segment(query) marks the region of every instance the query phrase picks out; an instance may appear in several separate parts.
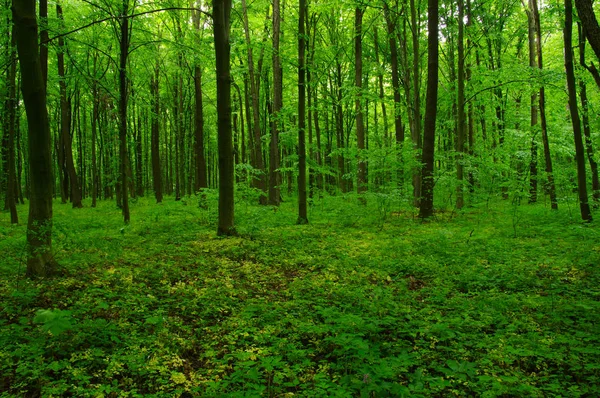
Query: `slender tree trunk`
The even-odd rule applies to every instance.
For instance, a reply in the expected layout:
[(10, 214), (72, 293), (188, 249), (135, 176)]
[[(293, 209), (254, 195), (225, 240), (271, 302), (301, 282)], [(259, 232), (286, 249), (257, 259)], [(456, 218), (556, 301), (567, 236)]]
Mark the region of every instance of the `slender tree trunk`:
[[(58, 67), (60, 95), (60, 120), (62, 143), (64, 150), (64, 159), (69, 181), (71, 199), (73, 208), (82, 208), (81, 195), (81, 191), (77, 175), (73, 158), (72, 141), (70, 132), (71, 116), (70, 106), (67, 99), (65, 75), (64, 54), (64, 42), (61, 36), (58, 40)], [(62, 21), (63, 17), (62, 8), (60, 4), (56, 4), (57, 18)]]
[(8, 108), (8, 132), (7, 169), (6, 206), (10, 212), (11, 218), (11, 224), (18, 224), (18, 216), (16, 207), (17, 191), (17, 185), (15, 161), (15, 141), (16, 119), (17, 104), (16, 97), (16, 66), (17, 62), (16, 55), (16, 49), (15, 26), (13, 25), (10, 37), (9, 58), (10, 65), (8, 68), (8, 78), (7, 82), (8, 88), (8, 98), (7, 102)]
[(457, 92), (457, 136), (456, 140), (457, 160), (457, 195), (456, 206), (458, 210), (464, 208), (464, 175), (465, 147), (466, 125), (465, 102), (465, 61), (464, 38), (464, 0), (458, 0), (458, 41), (457, 45), (458, 51)]
[(354, 32), (355, 56), (355, 80), (356, 94), (355, 99), (356, 121), (355, 119), (356, 126), (357, 148), (358, 152), (357, 161), (357, 192), (359, 196), (359, 201), (363, 204), (367, 204), (364, 195), (367, 189), (367, 166), (364, 153), (365, 147), (365, 131), (362, 107), (362, 21), (364, 10), (360, 7), (355, 7), (355, 28)]
[(564, 37), (564, 52), (570, 112), (573, 129), (576, 153), (578, 189), (578, 192), (581, 216), (584, 221), (592, 222), (592, 216), (588, 200), (586, 181), (586, 175), (583, 144), (581, 130), (581, 125), (578, 111), (577, 102), (576, 86), (573, 61), (572, 36), (572, 0), (565, 0), (565, 14)]
[(402, 146), (404, 142), (404, 127), (402, 119), (400, 86), (399, 63), (398, 52), (396, 38), (396, 31), (395, 18), (391, 15), (387, 3), (384, 3), (384, 13), (386, 21), (388, 33), (388, 38), (390, 50), (390, 57), (392, 77), (392, 83), (394, 102), (394, 120), (397, 157), (399, 167), (398, 172), (398, 185), (402, 190), (404, 183), (404, 171), (402, 165)]
[[(93, 103), (92, 108), (91, 131), (92, 135), (91, 144), (92, 178), (92, 207), (96, 207), (97, 203), (98, 191), (99, 186), (98, 177), (98, 172), (96, 148), (97, 142), (97, 126), (99, 115), (99, 94), (96, 79), (92, 83), (92, 99)], [(96, 62), (96, 58), (94, 58), (94, 62)]]
[(122, 5), (122, 15), (120, 19), (120, 53), (119, 76), (119, 135), (120, 183), (121, 189), (122, 211), (123, 217), (126, 224), (130, 222), (129, 198), (128, 191), (127, 166), (128, 159), (127, 142), (127, 81), (127, 60), (129, 49), (129, 35), (128, 0), (123, 0)]
[[(252, 110), (253, 122), (252, 126), (253, 136), (253, 154), (252, 158), (254, 162), (253, 166), (258, 174), (252, 181), (253, 186), (266, 194), (266, 177), (264, 171), (264, 164), (262, 156), (262, 151), (260, 125), (259, 90), (257, 83), (257, 76), (255, 75), (254, 66), (248, 21), (246, 0), (242, 0), (242, 4), (245, 36), (247, 48), (248, 71), (249, 77), (251, 98), (252, 102)], [(267, 203), (266, 196), (261, 194), (258, 202), (263, 205)]]
[[(556, 190), (553, 173), (553, 169), (549, 143), (545, 107), (545, 89), (543, 85), (539, 88), (539, 101), (540, 121), (544, 154), (545, 162), (545, 169), (547, 177), (547, 188), (550, 195), (551, 208), (554, 210), (558, 210), (558, 204), (556, 196)], [(540, 17), (537, 2), (537, 0), (530, 0), (535, 27), (536, 41), (536, 47), (538, 66), (540, 72), (543, 68), (543, 61), (541, 41), (542, 40), (541, 33)]]
[(434, 203), (434, 164), (435, 136), (437, 109), (438, 85), (438, 67), (439, 63), (438, 58), (439, 53), (438, 46), (439, 40), (438, 35), (439, 31), (438, 22), (438, 0), (428, 0), (428, 57), (427, 80), (427, 93), (425, 109), (424, 129), (423, 152), (422, 161), (423, 165), (422, 172), (422, 191), (423, 195), (420, 204), (420, 218), (427, 219), (433, 215)]
[[(413, 69), (412, 73), (413, 83), (413, 95), (412, 106), (413, 120), (412, 139), (414, 148), (418, 151), (422, 149), (421, 122), (420, 87), (420, 54), (419, 37), (420, 31), (419, 26), (419, 22), (417, 18), (417, 10), (415, 4), (415, 0), (410, 0), (411, 25), (413, 50)], [(415, 207), (419, 207), (419, 203), (423, 194), (422, 191), (422, 173), (421, 169), (417, 167), (413, 172), (413, 195)]]
[(306, 154), (305, 131), (306, 114), (305, 81), (305, 51), (306, 47), (305, 20), (307, 12), (306, 0), (299, 0), (298, 45), (298, 155), (299, 163), (298, 186), (298, 194), (299, 210), (297, 224), (308, 224), (307, 207)]
[(273, 119), (270, 144), (269, 153), (269, 204), (275, 206), (280, 205), (280, 191), (279, 187), (280, 181), (279, 165), (280, 161), (279, 156), (279, 140), (280, 126), (282, 125), (280, 113), (283, 105), (283, 97), (282, 70), (280, 56), (281, 17), (280, 0), (273, 0), (273, 46), (272, 65), (273, 71)]
[(28, 126), (30, 193), (30, 203), (27, 236), (28, 249), (27, 264), (27, 275), (31, 277), (40, 277), (52, 275), (56, 268), (56, 263), (53, 257), (51, 244), (52, 230), (52, 174), (50, 129), (46, 104), (46, 94), (39, 52), (37, 23), (35, 13), (35, 0), (21, 0), (13, 2), (12, 11), (21, 70), (23, 99), (27, 116)]
[[(207, 169), (205, 153), (204, 134), (203, 94), (202, 87), (202, 70), (200, 65), (195, 65), (194, 70), (195, 105), (194, 110), (194, 142), (195, 170), (195, 180), (194, 190), (198, 192), (208, 187), (207, 176)], [(199, 37), (200, 34), (200, 12), (194, 12), (194, 26)], [(200, 39), (198, 36), (198, 44), (200, 44)]]
[[(586, 149), (592, 175), (592, 186), (593, 198), (595, 202), (600, 202), (600, 182), (598, 172), (598, 165), (594, 158), (594, 152), (591, 135), (591, 131), (589, 117), (589, 105), (587, 93), (587, 87), (584, 79), (580, 79), (579, 83), (581, 106), (582, 104), (582, 118)], [(586, 63), (585, 54), (585, 31), (582, 26), (578, 23), (579, 43), (579, 54), (581, 66), (585, 67)]]
[(154, 75), (151, 79), (152, 112), (151, 123), (151, 155), (153, 187), (155, 198), (157, 203), (161, 203), (163, 198), (162, 187), (162, 177), (160, 153), (160, 145), (159, 141), (160, 135), (159, 131), (160, 115), (159, 75), (160, 77), (160, 72), (158, 62), (157, 63), (154, 71)]
[(219, 217), (217, 235), (235, 235), (234, 220), (234, 172), (231, 117), (231, 98), (230, 49), (229, 41), (230, 27), (231, 0), (213, 0), (213, 23), (217, 80), (218, 143), (219, 183)]
[[(536, 139), (538, 122), (538, 108), (539, 102), (537, 92), (532, 92), (530, 100), (530, 122), (532, 138), (531, 139), (531, 156), (529, 168), (530, 185), (529, 194), (529, 203), (537, 203), (537, 178), (538, 151)], [(527, 11), (528, 21), (528, 36), (529, 58), (529, 66), (533, 69), (538, 67), (537, 56), (535, 19), (533, 11), (532, 0), (529, 0), (529, 7)]]

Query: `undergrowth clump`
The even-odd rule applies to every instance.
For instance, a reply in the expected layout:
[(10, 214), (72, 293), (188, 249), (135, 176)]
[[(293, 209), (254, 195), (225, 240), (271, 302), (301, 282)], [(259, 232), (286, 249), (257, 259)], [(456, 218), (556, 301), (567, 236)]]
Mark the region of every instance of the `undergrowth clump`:
[(228, 239), (215, 237), (216, 200), (209, 193), (200, 208), (190, 197), (184, 203), (167, 200), (158, 206), (143, 198), (132, 206), (132, 223), (124, 228), (114, 203), (100, 203), (98, 208), (71, 209), (56, 203), (54, 245), (56, 260), (62, 265), (60, 277), (33, 281), (24, 278), (25, 226), (10, 227), (4, 213), (0, 222), (0, 312), (0, 389), (2, 396), (188, 396), (217, 397), (337, 396), (392, 397), (468, 396), (499, 397), (600, 396), (600, 231), (594, 226), (577, 223), (561, 212), (551, 212), (539, 206), (520, 206), (518, 226), (510, 219), (514, 209), (503, 203), (470, 208), (461, 213), (439, 212), (433, 222), (420, 224), (412, 208), (385, 198), (369, 197), (367, 208), (356, 204), (355, 196), (314, 199), (309, 225), (295, 226), (295, 203), (285, 201), (281, 208), (240, 205), (235, 219), (240, 236)]

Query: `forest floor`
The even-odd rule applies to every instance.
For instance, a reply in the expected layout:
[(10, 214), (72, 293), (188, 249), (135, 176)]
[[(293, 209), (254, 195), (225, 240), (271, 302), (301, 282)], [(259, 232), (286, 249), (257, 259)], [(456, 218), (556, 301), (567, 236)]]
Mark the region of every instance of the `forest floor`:
[(19, 206), (21, 226), (10, 226), (8, 213), (0, 213), (0, 396), (87, 396), (318, 397), (329, 396), (392, 397), (501, 396), (507, 397), (600, 396), (600, 230), (596, 223), (581, 224), (574, 204), (562, 203), (558, 213), (537, 205), (513, 206), (509, 201), (488, 203), (457, 213), (445, 212), (423, 225), (411, 209), (372, 195), (366, 209), (353, 198), (325, 197), (310, 208), (310, 225), (297, 226), (295, 202), (285, 202), (279, 210), (238, 202), (235, 216), (240, 237), (216, 238), (216, 201), (210, 195), (207, 209), (201, 209), (196, 198), (176, 202), (171, 198), (156, 206), (150, 198), (133, 201), (130, 225), (124, 226), (115, 202), (100, 202), (97, 208), (72, 209), (55, 201), (54, 248), (63, 273), (56, 278), (32, 281), (25, 278), (24, 255), (27, 207)]

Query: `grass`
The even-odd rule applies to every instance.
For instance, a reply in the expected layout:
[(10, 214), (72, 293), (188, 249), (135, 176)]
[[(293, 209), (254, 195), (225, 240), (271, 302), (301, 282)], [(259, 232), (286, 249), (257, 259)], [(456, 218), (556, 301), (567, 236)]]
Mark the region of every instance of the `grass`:
[[(148, 198), (132, 204), (132, 224), (124, 227), (113, 202), (100, 202), (97, 208), (74, 209), (55, 203), (55, 252), (64, 274), (52, 279), (31, 281), (24, 278), (24, 225), (10, 227), (7, 213), (0, 213), (0, 396), (128, 396), (279, 397), (290, 396), (431, 397), (464, 396), (503, 397), (600, 396), (600, 232), (595, 224), (582, 225), (566, 209), (554, 213), (539, 205), (514, 207), (505, 201), (471, 208), (459, 214), (441, 211), (431, 223), (419, 223), (413, 210), (384, 196), (370, 195), (368, 208), (357, 205), (354, 197), (326, 197), (310, 207), (310, 225), (296, 226), (295, 202), (285, 202), (280, 209), (253, 206), (242, 200), (237, 203), (236, 223), (241, 236), (233, 238), (215, 237), (216, 201), (211, 192), (207, 209), (198, 208), (196, 198), (156, 205)], [(20, 220), (26, 220), (26, 207), (20, 206)]]

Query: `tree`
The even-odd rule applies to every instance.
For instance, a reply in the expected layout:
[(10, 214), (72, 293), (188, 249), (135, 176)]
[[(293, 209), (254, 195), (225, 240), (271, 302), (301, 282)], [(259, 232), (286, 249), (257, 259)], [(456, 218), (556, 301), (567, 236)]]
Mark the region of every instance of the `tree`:
[(591, 0), (575, 0), (575, 2), (579, 18), (586, 33), (587, 39), (596, 55), (600, 61), (600, 25), (599, 25), (594, 12)]
[(13, 24), (10, 38), (9, 59), (10, 65), (7, 70), (8, 76), (7, 82), (8, 86), (8, 98), (6, 102), (8, 110), (8, 120), (7, 161), (7, 176), (8, 174), (6, 189), (6, 207), (10, 212), (12, 224), (18, 224), (18, 215), (16, 207), (17, 178), (15, 164), (15, 143), (17, 103), (16, 92), (16, 67), (17, 63), (15, 47), (15, 28)]
[(578, 109), (573, 60), (572, 37), (572, 0), (565, 0), (565, 23), (563, 32), (564, 38), (564, 56), (569, 103), (569, 107), (571, 118), (575, 144), (576, 154), (578, 195), (582, 219), (586, 221), (592, 221), (592, 216), (588, 200), (586, 181), (586, 175), (584, 153), (581, 130), (581, 126)]
[(464, 205), (464, 195), (463, 190), (465, 151), (466, 125), (465, 100), (465, 61), (464, 38), (464, 0), (458, 0), (458, 63), (457, 115), (457, 136), (456, 140), (457, 160), (457, 165), (456, 165), (458, 185), (457, 186), (457, 193), (456, 208), (461, 209)]
[(305, 51), (306, 47), (305, 20), (307, 11), (306, 0), (299, 0), (298, 44), (298, 159), (299, 163), (298, 186), (298, 201), (299, 203), (297, 224), (308, 224), (307, 209), (306, 153), (305, 130), (306, 117), (305, 78)]
[(281, 17), (280, 0), (273, 0), (273, 35), (272, 39), (273, 47), (272, 63), (273, 73), (273, 119), (269, 152), (269, 205), (278, 206), (280, 201), (280, 196), (279, 183), (280, 179), (279, 166), (279, 136), (281, 121), (281, 117), (280, 113), (282, 108), (283, 95), (282, 70), (280, 56)]
[(357, 161), (358, 159), (357, 170), (357, 192), (361, 203), (366, 204), (366, 200), (363, 193), (367, 190), (367, 164), (364, 158), (365, 142), (365, 132), (362, 105), (362, 82), (363, 78), (362, 63), (362, 22), (364, 11), (359, 4), (355, 9), (355, 29), (354, 33), (355, 53), (355, 82), (356, 92), (355, 101), (356, 121), (355, 119), (356, 126), (357, 148), (358, 152)]
[(28, 125), (29, 166), (30, 184), (30, 199), (27, 235), (27, 275), (31, 277), (40, 277), (52, 275), (56, 269), (56, 263), (52, 254), (52, 198), (53, 188), (52, 183), (51, 144), (50, 129), (46, 104), (46, 93), (39, 52), (37, 22), (35, 12), (35, 0), (13, 1), (12, 10), (18, 54), (20, 62), (22, 81), (21, 85)]
[(230, 47), (229, 43), (230, 27), (231, 0), (213, 0), (213, 27), (216, 62), (217, 84), (218, 145), (219, 183), (219, 215), (217, 235), (232, 235), (236, 233), (234, 226), (234, 167), (231, 116), (231, 93), (230, 58)]
[[(208, 187), (207, 176), (207, 167), (205, 153), (204, 130), (204, 115), (203, 102), (202, 79), (202, 70), (200, 64), (197, 62), (194, 67), (194, 92), (195, 96), (194, 119), (194, 142), (195, 164), (195, 182), (194, 189), (196, 192)], [(193, 11), (194, 27), (199, 37), (200, 31), (200, 11)], [(200, 38), (198, 37), (197, 43), (200, 44)]]
[(122, 0), (122, 10), (119, 19), (120, 34), (119, 83), (119, 150), (120, 182), (122, 202), (122, 212), (125, 224), (130, 223), (130, 211), (129, 206), (127, 168), (128, 164), (127, 137), (127, 103), (128, 99), (127, 86), (127, 58), (129, 54), (129, 7), (128, 0)]
[(438, 58), (439, 52), (438, 47), (439, 41), (438, 34), (439, 30), (438, 21), (438, 0), (428, 0), (428, 53), (427, 86), (424, 125), (423, 150), (422, 159), (423, 166), (421, 175), (422, 187), (422, 198), (420, 202), (420, 218), (427, 219), (433, 215), (434, 195), (434, 163), (435, 135), (437, 112), (438, 82), (438, 68), (439, 62)]
[[(68, 177), (70, 191), (70, 196), (73, 208), (82, 208), (82, 196), (73, 158), (72, 140), (70, 132), (71, 124), (71, 116), (70, 104), (67, 98), (67, 94), (64, 59), (65, 46), (63, 37), (58, 37), (58, 48), (57, 59), (60, 93), (60, 143), (64, 158), (64, 164), (60, 165), (66, 168), (66, 177)], [(63, 12), (60, 3), (56, 3), (57, 18), (62, 22), (63, 18)]]

